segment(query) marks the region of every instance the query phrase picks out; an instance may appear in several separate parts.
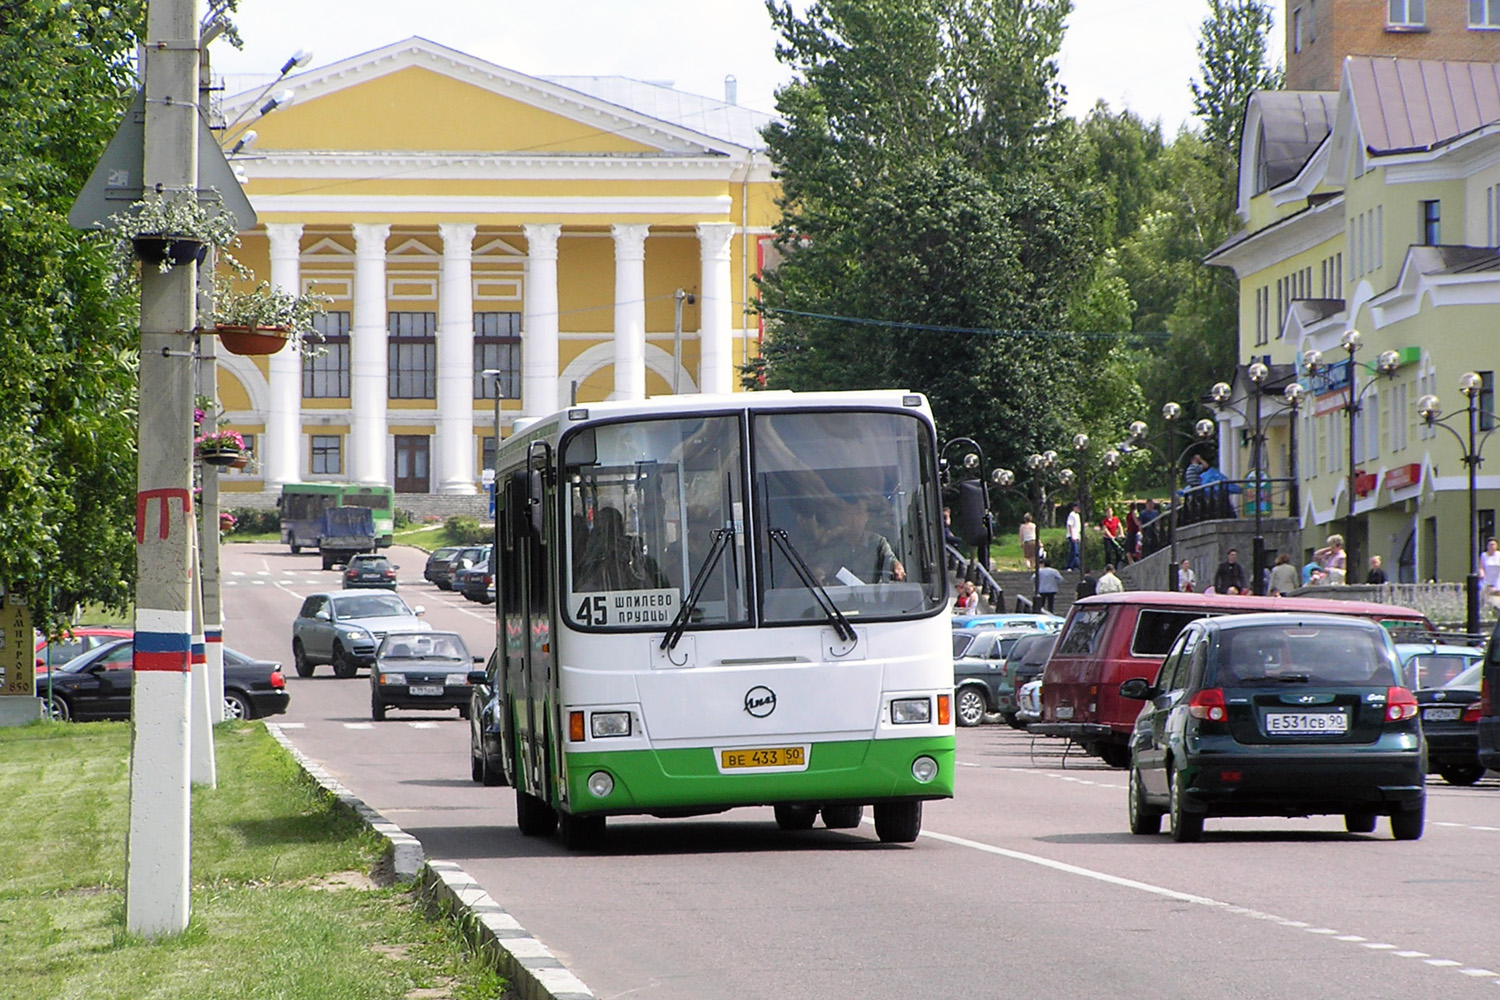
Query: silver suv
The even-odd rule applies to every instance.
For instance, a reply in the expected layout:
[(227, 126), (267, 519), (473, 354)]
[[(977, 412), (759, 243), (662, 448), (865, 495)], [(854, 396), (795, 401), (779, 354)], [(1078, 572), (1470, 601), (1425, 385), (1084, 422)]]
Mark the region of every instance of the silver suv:
[(317, 664), (330, 663), (336, 678), (354, 677), (360, 666), (368, 666), (374, 662), (376, 648), (387, 633), (428, 630), (431, 626), (419, 619), (426, 612), (423, 606), (410, 607), (396, 594), (345, 591), (310, 595), (305, 600), (293, 624), (293, 658), (298, 677), (311, 677)]

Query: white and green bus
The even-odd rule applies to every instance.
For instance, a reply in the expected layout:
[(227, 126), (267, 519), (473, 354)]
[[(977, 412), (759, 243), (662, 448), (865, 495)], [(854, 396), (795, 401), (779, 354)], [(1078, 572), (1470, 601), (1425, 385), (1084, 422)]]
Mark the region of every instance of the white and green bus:
[(505, 774), (516, 792), (518, 826), (527, 836), (558, 832), (569, 847), (598, 842), (610, 815), (688, 816), (770, 805), (781, 828), (857, 827), (869, 805), (880, 840), (911, 843), (920, 833), (923, 801), (952, 797), (954, 766), (951, 651), (935, 432), (925, 397), (898, 391), (800, 394), (769, 392), (580, 405), (517, 429), (497, 454), (497, 644)]

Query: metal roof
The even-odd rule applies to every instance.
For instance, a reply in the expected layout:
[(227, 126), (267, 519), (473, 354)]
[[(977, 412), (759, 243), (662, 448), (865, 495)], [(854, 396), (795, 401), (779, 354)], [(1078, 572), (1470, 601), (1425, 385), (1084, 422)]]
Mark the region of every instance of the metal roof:
[(1389, 57), (1353, 56), (1347, 58), (1345, 69), (1361, 135), (1368, 150), (1375, 154), (1432, 149), (1491, 123), (1500, 122), (1500, 63), (1398, 59)]
[(1267, 188), (1274, 188), (1296, 176), (1330, 132), (1338, 98), (1337, 91), (1262, 91), (1252, 95), (1251, 101), (1258, 106), (1261, 116), (1261, 159), (1266, 172)]
[(543, 76), (539, 78), (660, 120), (747, 148), (760, 150), (766, 147), (759, 131), (774, 120), (774, 116), (730, 103), (725, 100), (705, 97), (674, 89), (670, 85), (618, 76)]

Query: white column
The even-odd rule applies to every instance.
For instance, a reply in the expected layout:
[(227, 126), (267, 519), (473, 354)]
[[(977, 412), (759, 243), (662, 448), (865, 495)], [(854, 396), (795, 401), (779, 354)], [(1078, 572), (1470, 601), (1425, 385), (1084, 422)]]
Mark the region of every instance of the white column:
[(478, 227), (472, 224), (443, 223), (438, 227), (443, 249), (439, 288), (439, 323), (437, 335), (437, 419), (438, 493), (472, 495), (477, 492), (473, 427), (473, 346), (472, 245)]
[(640, 400), (645, 398), (645, 318), (644, 243), (650, 226), (642, 224), (616, 224), (611, 227), (614, 240), (615, 258), (614, 357), (614, 392), (611, 398), (623, 400)]
[(554, 224), (529, 224), (522, 227), (527, 243), (524, 297), (522, 360), (523, 383), (522, 387), (523, 409), (528, 416), (543, 416), (558, 410), (565, 402), (559, 399), (558, 314), (558, 241), (562, 226)]
[(730, 258), (731, 241), (736, 229), (732, 223), (699, 223), (696, 228), (700, 244), (701, 270), (699, 388), (703, 393), (727, 393), (732, 391), (732, 304)]
[[(300, 422), (302, 358), (300, 353), (287, 346), (269, 357), (269, 397), (265, 432), (261, 450), (262, 471), (266, 487), (277, 492), (283, 484), (299, 482), (301, 476)], [(267, 224), (266, 229), (270, 244), (270, 285), (295, 295), (300, 293), (300, 240), (304, 226), (299, 223)]]
[(387, 468), (387, 358), (386, 241), (391, 227), (386, 224), (357, 224), (352, 227), (355, 241), (354, 307), (351, 332), (350, 387), (352, 418), (349, 471), (353, 482), (369, 485), (385, 485), (391, 482)]

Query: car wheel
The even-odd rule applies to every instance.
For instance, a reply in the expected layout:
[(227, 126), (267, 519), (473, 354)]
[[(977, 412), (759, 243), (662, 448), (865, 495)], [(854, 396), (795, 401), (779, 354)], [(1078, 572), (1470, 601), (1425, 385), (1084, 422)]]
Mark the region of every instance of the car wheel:
[(518, 830), (525, 836), (549, 836), (557, 826), (558, 816), (555, 810), (540, 799), (516, 788), (516, 810)]
[(1353, 812), (1345, 814), (1345, 826), (1347, 832), (1365, 834), (1373, 832), (1376, 826), (1376, 815), (1372, 812)]
[(1425, 801), (1416, 810), (1395, 812), (1390, 817), (1390, 825), (1393, 838), (1397, 840), (1412, 841), (1420, 839), (1423, 832), (1425, 816)]
[(1469, 786), (1478, 782), (1483, 776), (1486, 770), (1482, 765), (1450, 765), (1438, 768), (1438, 772), (1446, 783), (1453, 785)]
[(476, 783), (483, 783), (484, 773), (483, 758), (477, 755), (471, 745), (471, 780)]
[(229, 720), (249, 720), (255, 717), (254, 709), (247, 697), (242, 692), (226, 690), (223, 697), (224, 703), (224, 719)]
[(307, 657), (301, 640), (294, 641), (293, 654), (294, 665), (297, 675), (304, 678), (313, 676), (315, 665)]
[(1131, 763), (1131, 752), (1128, 746), (1123, 746), (1116, 743), (1099, 743), (1097, 748), (1098, 755), (1108, 766), (1121, 769), (1129, 767)]
[(1204, 829), (1204, 818), (1202, 814), (1185, 811), (1179, 780), (1176, 775), (1169, 772), (1168, 778), (1170, 807), (1169, 812), (1170, 833), (1173, 840), (1177, 842), (1195, 842), (1200, 840)]
[(859, 826), (863, 817), (863, 805), (844, 805), (826, 805), (821, 808), (821, 814), (824, 827), (830, 829), (853, 829)]
[(333, 568), (335, 564), (334, 558), (328, 554), (322, 554), (322, 570), (329, 570)]
[(983, 721), (987, 707), (983, 693), (977, 688), (971, 686), (960, 689), (956, 697), (956, 720), (960, 726), (971, 727), (980, 725)]
[(466, 720), (470, 719), (470, 706), (467, 704), (462, 704), (457, 706), (460, 718)]
[(873, 808), (875, 830), (880, 841), (887, 843), (910, 843), (915, 841), (920, 833), (922, 822), (922, 801), (901, 801), (875, 804)]
[(588, 849), (600, 846), (605, 838), (606, 818), (602, 815), (578, 816), (566, 812), (557, 814), (557, 824), (559, 836), (565, 848), (572, 850)]
[(790, 831), (799, 831), (811, 829), (817, 817), (816, 807), (800, 804), (776, 804), (774, 808), (775, 821), (780, 829)]
[(1003, 715), (1004, 720), (1009, 727), (1019, 730), (1026, 730), (1027, 724), (1020, 720), (1017, 713), (1007, 713)]
[(372, 694), (371, 703), (371, 716), (373, 721), (385, 721), (386, 717), (387, 708), (385, 704)]
[(1149, 805), (1146, 800), (1144, 786), (1137, 767), (1131, 766), (1128, 783), (1128, 811), (1130, 833), (1137, 835), (1154, 835), (1160, 832), (1162, 813), (1160, 809)]
[(331, 663), (333, 673), (336, 677), (345, 679), (354, 677), (357, 673), (357, 667), (350, 659), (341, 644), (335, 642), (333, 650)]
[(451, 591), (452, 589), (451, 583), (443, 581), (438, 581), (436, 585), (440, 591)]
[(71, 720), (71, 710), (68, 702), (62, 696), (54, 694), (51, 698), (43, 699), (43, 706), (46, 717), (55, 722), (66, 722)]

